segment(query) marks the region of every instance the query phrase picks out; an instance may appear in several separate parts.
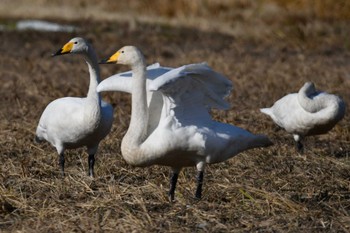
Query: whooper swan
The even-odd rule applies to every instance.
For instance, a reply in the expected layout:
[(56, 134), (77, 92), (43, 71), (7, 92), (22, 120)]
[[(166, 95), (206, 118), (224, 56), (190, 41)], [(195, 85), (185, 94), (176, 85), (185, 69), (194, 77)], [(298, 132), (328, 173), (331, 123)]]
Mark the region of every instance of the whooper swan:
[[(222, 162), (247, 149), (263, 146), (267, 146), (271, 144), (270, 140), (264, 135), (254, 135), (238, 127), (213, 121), (208, 111), (211, 107), (228, 108), (228, 103), (222, 99), (233, 89), (230, 81), (204, 64), (194, 64), (172, 69), (148, 82), (146, 88), (146, 74), (154, 72), (155, 67), (150, 67), (147, 72), (143, 55), (136, 47), (126, 45), (109, 58), (100, 63), (117, 63), (131, 66), (132, 70), (131, 83), (127, 83), (127, 78), (122, 76), (114, 76), (103, 81), (98, 87), (97, 91), (104, 91), (104, 87), (109, 90), (113, 89), (120, 90), (120, 85), (124, 84), (131, 89), (132, 97), (132, 104), (130, 125), (122, 141), (121, 150), (123, 158), (131, 165), (143, 167), (158, 164), (172, 167), (169, 196), (173, 202), (178, 175), (182, 167), (191, 166), (196, 166), (198, 172), (195, 198), (201, 198), (204, 169), (206, 164)], [(154, 91), (153, 95), (147, 95), (147, 91)]]
[(269, 115), (276, 124), (283, 128), (289, 133), (293, 134), (294, 139), (296, 142), (296, 147), (299, 153), (303, 151), (303, 145), (301, 141), (305, 136), (323, 134), (327, 133), (330, 130), (345, 116), (345, 104), (342, 99), (335, 95), (324, 92), (316, 91), (314, 84), (311, 82), (306, 82), (297, 93), (288, 94), (276, 102), (274, 104), (271, 108), (265, 108), (261, 109), (262, 113)]
[(64, 175), (64, 162), (65, 164), (64, 153), (65, 149), (79, 148), (80, 147), (87, 146), (89, 171), (88, 175), (94, 177), (94, 170), (95, 156), (100, 142), (110, 131), (113, 121), (113, 109), (111, 105), (101, 100), (100, 94), (96, 90), (100, 77), (98, 64), (96, 56), (92, 46), (82, 38), (73, 38), (52, 56), (54, 56), (71, 53), (82, 54), (89, 68), (90, 78), (90, 83), (87, 98), (70, 97), (60, 98), (53, 101), (46, 107), (40, 119), (36, 132), (36, 138), (38, 142), (44, 139), (52, 144), (56, 149), (59, 155), (59, 162), (61, 169), (62, 175)]

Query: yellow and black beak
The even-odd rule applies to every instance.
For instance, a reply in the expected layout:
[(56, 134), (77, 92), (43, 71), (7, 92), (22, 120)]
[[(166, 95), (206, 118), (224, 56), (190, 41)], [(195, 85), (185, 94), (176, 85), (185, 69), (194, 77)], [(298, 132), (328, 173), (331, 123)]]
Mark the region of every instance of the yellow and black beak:
[(53, 56), (61, 55), (65, 54), (70, 53), (73, 47), (73, 42), (69, 42), (67, 43), (60, 49), (55, 53), (51, 55)]
[(109, 58), (103, 59), (98, 63), (100, 64), (107, 64), (116, 63), (118, 62), (119, 54), (120, 56), (120, 51), (118, 51), (111, 56)]

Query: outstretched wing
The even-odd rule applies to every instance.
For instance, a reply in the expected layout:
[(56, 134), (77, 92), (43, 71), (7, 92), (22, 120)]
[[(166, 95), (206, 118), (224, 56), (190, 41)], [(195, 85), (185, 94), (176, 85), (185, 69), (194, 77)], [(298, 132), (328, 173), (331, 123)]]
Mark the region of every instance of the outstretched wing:
[[(102, 81), (98, 86), (97, 89), (98, 92), (107, 91), (120, 91), (124, 92), (131, 93), (132, 89), (132, 84), (131, 80), (132, 74), (131, 70), (126, 72), (120, 73), (111, 76)], [(159, 76), (160, 76), (171, 70), (173, 68), (164, 67), (160, 66), (158, 62), (147, 67), (147, 77), (148, 81), (153, 80)]]
[(223, 109), (228, 109), (230, 105), (224, 98), (229, 95), (232, 89), (232, 82), (224, 76), (210, 68), (209, 66), (204, 63), (197, 64), (192, 64), (173, 69), (150, 82), (148, 86), (148, 91), (159, 92), (163, 93), (163, 99), (164, 103), (162, 113), (162, 118), (166, 116), (174, 115), (179, 122), (184, 125), (189, 124), (199, 123), (203, 121), (207, 122), (211, 117), (208, 111), (212, 108)]
[(189, 91), (195, 96), (198, 91), (204, 94), (201, 103), (210, 108), (227, 109), (231, 106), (223, 99), (229, 95), (232, 89), (232, 82), (226, 78), (226, 77), (210, 68), (206, 63), (199, 63), (197, 64), (192, 64), (186, 65), (170, 70), (152, 81), (148, 86), (148, 91), (160, 91), (164, 94), (174, 99), (181, 98), (184, 92)]
[[(104, 80), (98, 85), (97, 90), (98, 92), (107, 91), (120, 91), (132, 94), (132, 71), (128, 71), (123, 73), (119, 73), (109, 77)], [(153, 131), (158, 125), (163, 107), (163, 98), (161, 93), (147, 91), (147, 101), (149, 109), (149, 120), (148, 127), (149, 131)], [(155, 79), (160, 76), (172, 70), (173, 68), (163, 67), (158, 63), (154, 63), (156, 64), (151, 65), (146, 68), (147, 72), (147, 86)]]
[[(149, 110), (149, 132), (152, 132), (158, 125), (161, 119), (174, 114), (177, 120), (183, 124), (193, 124), (212, 119), (208, 112), (210, 108), (226, 109), (230, 106), (224, 99), (232, 91), (232, 82), (222, 75), (212, 69), (204, 63), (186, 65), (176, 68), (162, 67), (157, 63), (147, 67), (147, 99)], [(121, 91), (131, 93), (132, 89), (132, 72), (129, 71), (111, 76), (100, 83), (97, 88), (97, 92), (108, 91)]]

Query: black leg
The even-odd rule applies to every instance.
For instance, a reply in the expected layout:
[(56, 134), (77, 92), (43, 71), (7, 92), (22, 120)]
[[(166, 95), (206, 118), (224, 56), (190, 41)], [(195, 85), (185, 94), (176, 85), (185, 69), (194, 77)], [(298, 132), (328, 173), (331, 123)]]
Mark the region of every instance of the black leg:
[(298, 153), (303, 154), (304, 150), (304, 148), (303, 144), (299, 141), (297, 141), (296, 144), (296, 148)]
[(204, 171), (199, 171), (197, 177), (197, 187), (195, 195), (195, 198), (200, 199), (201, 199), (202, 193), (202, 188), (204, 175)]
[(62, 177), (66, 176), (65, 175), (64, 172), (64, 168), (65, 162), (64, 153), (62, 152), (59, 156), (59, 163), (61, 171)]
[(94, 170), (95, 156), (96, 155), (92, 154), (90, 156), (89, 154), (88, 160), (88, 164), (89, 170), (88, 174), (90, 177), (94, 177)]
[(174, 197), (175, 193), (176, 185), (178, 178), (178, 174), (177, 172), (173, 172), (171, 177), (170, 180), (170, 188), (168, 196), (169, 196), (171, 202), (175, 201), (174, 200)]

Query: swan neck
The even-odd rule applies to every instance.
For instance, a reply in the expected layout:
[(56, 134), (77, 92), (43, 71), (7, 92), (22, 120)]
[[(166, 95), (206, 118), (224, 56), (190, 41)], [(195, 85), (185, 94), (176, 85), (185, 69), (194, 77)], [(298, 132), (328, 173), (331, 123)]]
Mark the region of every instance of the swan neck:
[(125, 160), (130, 164), (138, 166), (142, 166), (145, 162), (143, 161), (146, 159), (142, 154), (141, 149), (141, 145), (145, 140), (147, 136), (148, 114), (146, 87), (146, 65), (142, 62), (132, 66), (132, 71), (133, 75), (132, 80), (131, 117), (129, 127), (127, 132), (123, 139), (122, 144), (122, 154)]
[(102, 101), (100, 99), (100, 95), (96, 90), (97, 87), (100, 81), (100, 73), (96, 55), (94, 51), (89, 47), (87, 54), (85, 57), (85, 60), (87, 64), (89, 69), (90, 79), (89, 88), (88, 92), (87, 97), (98, 101), (98, 102)]
[(147, 133), (148, 117), (147, 97), (146, 90), (146, 71), (145, 66), (143, 63), (132, 66), (133, 77), (132, 84), (132, 95), (131, 99), (132, 105), (131, 112), (131, 116), (129, 128), (127, 134), (131, 135), (138, 147), (143, 141), (144, 141)]
[(299, 103), (304, 110), (311, 113), (315, 113), (324, 108), (324, 106), (325, 102), (317, 98), (313, 98), (318, 94), (315, 89), (313, 85), (308, 85), (306, 84), (299, 90), (298, 95), (298, 99)]

